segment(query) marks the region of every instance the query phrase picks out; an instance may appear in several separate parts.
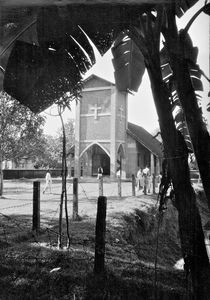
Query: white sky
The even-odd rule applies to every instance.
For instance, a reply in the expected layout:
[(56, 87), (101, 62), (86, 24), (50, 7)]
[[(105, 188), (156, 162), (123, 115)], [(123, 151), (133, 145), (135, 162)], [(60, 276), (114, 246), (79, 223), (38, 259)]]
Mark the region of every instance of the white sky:
[[(133, 96), (129, 94), (128, 101), (128, 120), (143, 127), (150, 132), (151, 132), (158, 127), (158, 119), (155, 108), (151, 91), (149, 78), (145, 71), (141, 85), (137, 93)], [(209, 17), (202, 12), (189, 29), (189, 33), (193, 41), (193, 45), (199, 47), (198, 63), (207, 76), (209, 76)], [(112, 55), (110, 50), (103, 57), (97, 56), (96, 59), (96, 64), (86, 73), (85, 77), (94, 74), (110, 81), (114, 82), (114, 71), (112, 63)], [(55, 134), (57, 130), (61, 127), (60, 118), (47, 116), (46, 124), (44, 130), (45, 134)], [(177, 19), (177, 24), (179, 29), (184, 28), (190, 18), (204, 3), (204, 1), (200, 1), (180, 19)], [(203, 80), (204, 87), (204, 91), (202, 94), (203, 99), (202, 102), (204, 116), (207, 118), (209, 125), (210, 123), (210, 112), (206, 112), (206, 106), (209, 101), (208, 94), (210, 86), (206, 79)], [(64, 113), (64, 120), (75, 117), (75, 102), (72, 105), (72, 112), (68, 112)], [(49, 109), (45, 112), (53, 112), (53, 109)]]

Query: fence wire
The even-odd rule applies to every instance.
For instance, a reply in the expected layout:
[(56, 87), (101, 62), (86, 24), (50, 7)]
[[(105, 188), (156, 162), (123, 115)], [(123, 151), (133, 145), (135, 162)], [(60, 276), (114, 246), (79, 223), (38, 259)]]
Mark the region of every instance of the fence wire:
[[(32, 231), (33, 203), (33, 181), (15, 180), (7, 180), (5, 183), (5, 193), (0, 202), (0, 243), (2, 240), (6, 244), (13, 243), (13, 241), (22, 240)], [(60, 203), (61, 183), (60, 181), (53, 180), (52, 189), (52, 193), (46, 190), (45, 194), (42, 193), (44, 188), (45, 183), (42, 179), (40, 186), (40, 228), (48, 234), (48, 244), (51, 245), (53, 239), (52, 236), (59, 237), (58, 229), (55, 229), (58, 224)], [(97, 205), (97, 201), (99, 193), (99, 181), (89, 183), (85, 182), (78, 182), (78, 198), (79, 216), (83, 219), (89, 222), (95, 222)], [(121, 205), (121, 201), (126, 198), (132, 197), (132, 182), (122, 182), (121, 190), (122, 192), (122, 198), (119, 198), (118, 193), (118, 182), (104, 182), (103, 187), (104, 195), (107, 196), (108, 202), (108, 207), (111, 213), (114, 205)], [(67, 180), (68, 211), (70, 219), (71, 219), (73, 212), (73, 186), (72, 181)], [(37, 236), (33, 231), (31, 238), (39, 244)], [(65, 219), (63, 219), (63, 224), (65, 224)]]

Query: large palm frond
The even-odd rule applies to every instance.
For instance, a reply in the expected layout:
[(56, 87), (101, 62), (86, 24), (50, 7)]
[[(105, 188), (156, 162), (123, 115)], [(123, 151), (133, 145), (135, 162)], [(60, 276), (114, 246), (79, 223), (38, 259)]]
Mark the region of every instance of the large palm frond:
[(114, 66), (115, 71), (114, 76), (115, 74), (115, 81), (117, 88), (121, 91), (133, 91), (137, 92), (138, 89), (141, 83), (142, 77), (144, 73), (145, 69), (144, 57), (139, 49), (133, 41), (128, 37), (126, 33), (122, 32), (115, 41), (112, 50), (113, 57), (114, 57), (112, 61)]
[[(161, 51), (161, 65), (163, 80), (166, 82), (171, 93), (171, 103), (174, 116), (175, 123), (178, 130), (182, 133), (184, 137), (189, 150), (191, 152), (193, 151), (193, 147), (191, 142), (189, 133), (185, 119), (185, 116), (181, 104), (176, 87), (176, 81), (174, 78), (172, 70), (170, 65), (170, 61), (169, 56), (165, 47)], [(203, 85), (201, 79), (203, 72), (197, 64), (198, 48), (193, 46), (190, 36), (186, 35), (184, 47), (185, 52), (185, 58), (188, 63), (188, 70), (192, 85), (198, 102), (200, 105), (201, 97), (199, 94), (200, 91), (203, 91)], [(177, 51), (176, 47), (173, 51)], [(185, 85), (184, 81), (182, 85)]]
[(138, 15), (142, 7), (119, 7), (95, 6), (93, 11), (92, 7), (74, 6), (62, 8), (52, 7), (40, 9), (37, 16), (37, 32), (38, 46), (24, 41), (16, 41), (9, 58), (4, 79), (4, 88), (8, 93), (35, 112), (39, 112), (46, 108), (63, 96), (66, 92), (70, 92), (74, 97), (78, 97), (81, 89), (82, 76), (95, 62), (95, 57), (93, 49), (91, 45), (91, 40), (102, 55), (109, 49), (119, 33), (130, 24), (137, 22)]
[[(170, 1), (138, 1), (132, 5), (97, 4), (89, 5), (75, 5), (49, 6), (49, 0), (46, 6), (37, 10), (38, 2), (34, 2), (30, 8), (25, 8), (24, 3), (20, 10), (17, 10), (17, 16), (15, 16), (13, 4), (9, 1), (11, 5), (9, 10), (5, 10), (6, 4), (5, 2), (4, 11), (9, 12), (7, 19), (3, 18), (3, 24), (4, 28), (9, 23), (16, 25), (20, 23), (21, 18), (25, 21), (27, 15), (35, 17), (36, 26), (30, 26), (30, 20), (25, 26), (26, 32), (30, 31), (30, 39), (20, 34), (13, 36), (13, 41), (20, 40), (14, 43), (13, 50), (11, 45), (6, 49), (8, 50), (5, 57), (6, 73), (4, 79), (4, 89), (15, 98), (36, 112), (42, 111), (60, 98), (68, 91), (77, 98), (80, 95), (82, 75), (95, 63), (95, 58), (93, 49), (90, 40), (94, 43), (102, 55), (110, 48), (113, 42), (121, 31), (127, 29), (129, 25), (139, 26), (139, 14), (150, 10), (158, 5), (176, 3), (176, 7), (185, 7), (189, 7), (195, 3), (195, 0), (191, 1), (180, 0), (178, 4), (172, 0)], [(127, 89), (136, 90), (141, 80), (136, 80), (135, 86)], [(9, 60), (6, 59), (9, 52)], [(8, 37), (4, 41), (8, 42)], [(184, 5), (188, 2), (188, 6)], [(5, 42), (3, 46), (5, 50)]]

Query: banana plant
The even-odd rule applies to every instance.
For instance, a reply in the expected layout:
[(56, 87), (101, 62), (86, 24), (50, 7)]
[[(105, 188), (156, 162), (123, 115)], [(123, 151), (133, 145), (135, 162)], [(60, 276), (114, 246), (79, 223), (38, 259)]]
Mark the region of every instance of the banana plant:
[(201, 76), (203, 76), (209, 80), (207, 77), (197, 64), (197, 58), (198, 50), (195, 46), (194, 48), (188, 32), (189, 28), (192, 24), (196, 16), (203, 12), (209, 15), (210, 13), (210, 4), (205, 4), (192, 18), (183, 30), (177, 31), (176, 23), (174, 14), (170, 11), (165, 11), (168, 19), (168, 27), (165, 26), (162, 30), (165, 40), (165, 50), (168, 54), (166, 56), (168, 60), (167, 62), (170, 66), (171, 71), (173, 75), (172, 77), (178, 97), (180, 101), (182, 109), (184, 113), (187, 126), (200, 173), (209, 208), (210, 208), (210, 188), (209, 184), (210, 178), (210, 137), (202, 114), (202, 110), (200, 104), (201, 98), (198, 92), (202, 90)]
[[(161, 51), (161, 64), (162, 76), (164, 81), (167, 85), (170, 91), (171, 95), (170, 100), (173, 112), (175, 124), (177, 129), (182, 133), (188, 148), (190, 154), (193, 152), (193, 144), (192, 144), (185, 116), (179, 97), (177, 90), (177, 85), (176, 78), (173, 73), (170, 63), (170, 59), (166, 47), (163, 47)], [(193, 47), (192, 42), (189, 35), (185, 47), (185, 59), (187, 59), (189, 63), (189, 74), (193, 89), (194, 89), (196, 97), (200, 107), (201, 97), (199, 93), (201, 91), (203, 91), (203, 85), (201, 79), (201, 77), (204, 73), (199, 67), (196, 62), (197, 61), (198, 49), (197, 47)]]
[(111, 49), (112, 50), (113, 58), (112, 60), (115, 71), (114, 73), (115, 79), (115, 83), (119, 90), (122, 91), (133, 92), (137, 92), (139, 87), (141, 83), (145, 68), (144, 58), (141, 52), (134, 42), (129, 37), (125, 32), (121, 32), (115, 41)]

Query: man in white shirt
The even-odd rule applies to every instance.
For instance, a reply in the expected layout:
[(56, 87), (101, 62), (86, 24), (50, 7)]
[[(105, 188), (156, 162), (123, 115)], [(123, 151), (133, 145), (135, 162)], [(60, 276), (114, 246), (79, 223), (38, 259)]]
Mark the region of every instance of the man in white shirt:
[(51, 192), (52, 180), (50, 172), (50, 170), (47, 170), (47, 172), (45, 178), (46, 182), (45, 187), (43, 191), (43, 195), (48, 187), (49, 189), (51, 194)]
[(140, 167), (137, 173), (137, 190), (141, 190), (140, 189), (142, 186), (142, 171)]
[(150, 172), (148, 166), (147, 168), (147, 164), (146, 167), (143, 169), (142, 174), (144, 181), (144, 190), (143, 190), (145, 195), (146, 195), (148, 191), (149, 181)]

